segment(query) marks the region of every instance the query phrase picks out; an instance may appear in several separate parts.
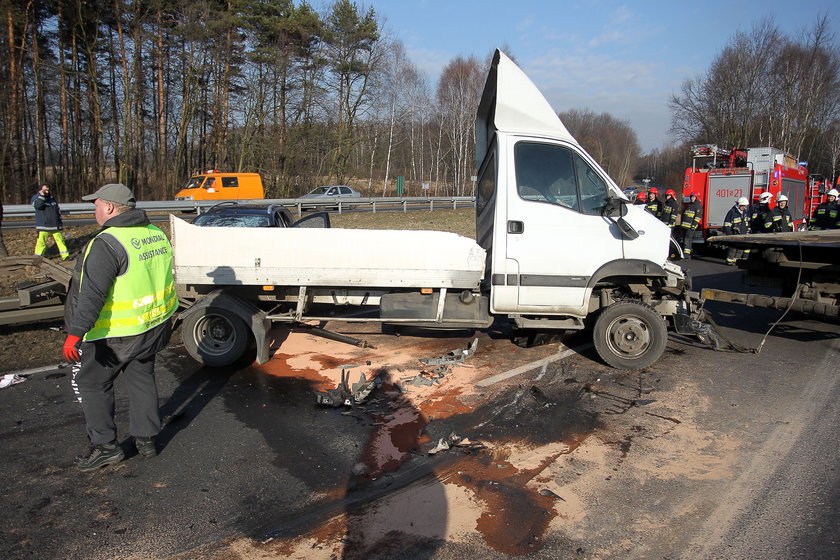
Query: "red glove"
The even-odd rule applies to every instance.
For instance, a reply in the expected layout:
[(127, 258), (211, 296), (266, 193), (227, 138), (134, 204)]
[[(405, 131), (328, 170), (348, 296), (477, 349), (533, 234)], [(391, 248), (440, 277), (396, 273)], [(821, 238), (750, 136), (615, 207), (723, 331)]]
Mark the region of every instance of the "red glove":
[(63, 356), (66, 361), (72, 363), (80, 361), (80, 357), (78, 349), (78, 344), (81, 342), (81, 338), (77, 336), (68, 334), (63, 346)]

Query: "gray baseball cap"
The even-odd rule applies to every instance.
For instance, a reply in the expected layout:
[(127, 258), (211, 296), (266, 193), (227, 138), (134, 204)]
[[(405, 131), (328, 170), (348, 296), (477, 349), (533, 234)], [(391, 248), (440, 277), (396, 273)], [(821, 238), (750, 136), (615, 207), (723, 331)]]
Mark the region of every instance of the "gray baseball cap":
[(124, 185), (119, 183), (105, 184), (93, 194), (83, 196), (81, 200), (90, 201), (94, 201), (100, 199), (132, 207), (136, 206), (136, 200), (132, 191)]

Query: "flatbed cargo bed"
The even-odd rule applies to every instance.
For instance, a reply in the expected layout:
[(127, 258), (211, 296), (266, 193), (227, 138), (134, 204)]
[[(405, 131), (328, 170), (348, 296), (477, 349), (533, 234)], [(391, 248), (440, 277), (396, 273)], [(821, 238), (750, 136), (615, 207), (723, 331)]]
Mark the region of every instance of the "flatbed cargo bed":
[(832, 248), (840, 248), (840, 230), (824, 230), (822, 231), (809, 231), (774, 233), (717, 236), (709, 238), (709, 242), (742, 248), (760, 247), (765, 246), (770, 247), (801, 246), (808, 246)]
[(196, 226), (174, 216), (171, 220), (171, 240), (173, 245), (175, 277), (177, 284), (227, 286), (234, 285), (369, 288), (408, 288), (413, 287), (467, 289), (477, 289), (484, 273), (486, 253), (475, 241), (453, 233), (433, 231), (373, 230), (355, 230), (331, 228), (253, 228)]

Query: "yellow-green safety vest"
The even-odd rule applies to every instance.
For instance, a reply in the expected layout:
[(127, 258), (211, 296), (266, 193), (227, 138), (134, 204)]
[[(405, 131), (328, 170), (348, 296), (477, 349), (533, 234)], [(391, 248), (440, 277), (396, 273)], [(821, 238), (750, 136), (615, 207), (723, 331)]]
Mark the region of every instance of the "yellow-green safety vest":
[[(96, 236), (106, 233), (115, 238), (124, 248), (128, 256), (128, 266), (126, 272), (116, 278), (107, 295), (104, 304), (92, 329), (85, 334), (84, 341), (137, 335), (152, 329), (170, 317), (176, 311), (178, 304), (172, 272), (172, 248), (163, 231), (153, 225), (107, 228)], [(84, 281), (84, 263), (79, 285), (81, 291)], [(84, 256), (86, 261), (93, 239), (87, 246)]]

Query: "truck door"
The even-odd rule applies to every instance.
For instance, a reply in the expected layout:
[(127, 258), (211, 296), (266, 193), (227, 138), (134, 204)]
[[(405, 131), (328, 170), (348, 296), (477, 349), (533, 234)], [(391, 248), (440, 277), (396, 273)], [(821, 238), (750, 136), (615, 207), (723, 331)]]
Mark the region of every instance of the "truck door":
[(616, 227), (600, 214), (608, 192), (607, 182), (577, 151), (564, 144), (527, 140), (521, 140), (512, 145), (514, 169), (508, 172), (508, 185), (515, 181), (516, 188), (507, 188), (507, 229), (506, 242), (507, 270), (518, 269), (516, 284), (518, 288), (518, 312), (575, 312), (585, 305), (586, 286), (596, 270), (606, 263), (623, 257), (622, 238)]

